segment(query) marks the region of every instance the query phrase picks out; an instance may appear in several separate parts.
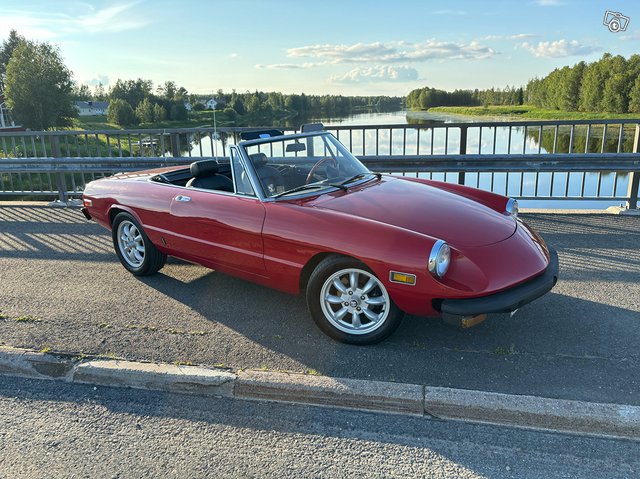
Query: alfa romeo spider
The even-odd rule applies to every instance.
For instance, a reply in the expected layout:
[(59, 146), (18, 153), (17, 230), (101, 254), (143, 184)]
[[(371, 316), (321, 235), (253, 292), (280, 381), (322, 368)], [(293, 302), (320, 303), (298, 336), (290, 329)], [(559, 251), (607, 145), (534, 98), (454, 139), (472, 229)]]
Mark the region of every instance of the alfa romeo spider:
[(458, 184), (375, 173), (369, 170), (328, 131), (316, 131), (288, 134), (273, 130), (252, 133), (230, 149), (229, 158), (203, 159), (187, 165), (120, 174), (90, 182), (83, 193), (84, 215), (111, 230), (115, 253), (125, 269), (135, 275), (152, 275), (162, 268), (169, 255), (292, 294), (305, 294), (310, 315), (321, 330), (338, 341), (355, 344), (371, 344), (387, 338), (399, 325), (404, 314), (439, 317), (465, 328), (484, 320), (489, 313), (511, 313), (554, 288), (558, 275), (557, 254), (518, 215), (517, 201), (507, 197)]

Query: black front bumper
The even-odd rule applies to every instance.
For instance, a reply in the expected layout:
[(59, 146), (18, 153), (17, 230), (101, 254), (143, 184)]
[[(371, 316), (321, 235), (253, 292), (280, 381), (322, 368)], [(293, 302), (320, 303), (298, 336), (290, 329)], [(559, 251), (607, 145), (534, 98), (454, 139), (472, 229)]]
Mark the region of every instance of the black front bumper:
[(438, 308), (441, 312), (456, 315), (467, 316), (488, 313), (504, 313), (513, 311), (540, 297), (552, 289), (557, 282), (559, 266), (557, 251), (549, 248), (550, 256), (550, 263), (542, 274), (526, 282), (504, 291), (483, 297), (463, 299), (443, 299)]

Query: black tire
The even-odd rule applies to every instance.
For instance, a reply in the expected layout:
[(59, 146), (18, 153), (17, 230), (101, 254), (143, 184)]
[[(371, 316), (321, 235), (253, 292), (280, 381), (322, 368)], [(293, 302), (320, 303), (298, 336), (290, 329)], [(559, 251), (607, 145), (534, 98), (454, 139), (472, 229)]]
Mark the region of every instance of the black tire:
[[(306, 291), (307, 306), (314, 321), (323, 332), (335, 340), (348, 344), (365, 345), (377, 343), (387, 338), (398, 328), (404, 314), (394, 303), (383, 284), (365, 264), (352, 258), (341, 256), (329, 256), (320, 262), (310, 276)], [(368, 290), (367, 286), (371, 284), (375, 285)], [(376, 320), (370, 319), (371, 316), (379, 318)], [(336, 285), (340, 286), (340, 291)]]
[[(167, 256), (156, 248), (150, 240), (136, 219), (130, 213), (122, 212), (117, 214), (112, 223), (112, 238), (115, 251), (117, 256), (121, 263), (128, 271), (137, 276), (153, 275), (162, 268), (166, 262)], [(128, 244), (124, 237), (129, 233), (133, 234), (137, 240)], [(131, 249), (131, 254), (126, 253)], [(138, 248), (143, 247), (142, 251)]]

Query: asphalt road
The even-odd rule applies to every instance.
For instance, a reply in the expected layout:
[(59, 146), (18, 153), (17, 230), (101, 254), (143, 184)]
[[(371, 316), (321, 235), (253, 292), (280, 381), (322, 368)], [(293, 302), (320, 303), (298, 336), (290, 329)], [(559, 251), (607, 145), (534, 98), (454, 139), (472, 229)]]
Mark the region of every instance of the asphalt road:
[(639, 216), (530, 214), (524, 217), (560, 252), (561, 280), (551, 293), (520, 310), (514, 317), (495, 317), (467, 331), (456, 330), (433, 319), (407, 317), (397, 332), (383, 343), (369, 347), (343, 345), (323, 336), (309, 317), (302, 297), (289, 296), (174, 259), (154, 277), (139, 279), (127, 273), (116, 260), (107, 230), (85, 220), (78, 210), (0, 204), (0, 318), (0, 344), (21, 347), (135, 359), (276, 370), (313, 371), (330, 376), (393, 381), (591, 401), (640, 405), (640, 225)]
[(319, 477), (342, 478), (361, 477), (550, 478), (634, 478), (640, 474), (638, 442), (573, 436), (398, 416), (302, 406), (182, 396), (135, 390), (98, 388), (54, 382), (0, 377), (0, 477), (14, 479), (48, 477), (66, 478), (215, 477)]

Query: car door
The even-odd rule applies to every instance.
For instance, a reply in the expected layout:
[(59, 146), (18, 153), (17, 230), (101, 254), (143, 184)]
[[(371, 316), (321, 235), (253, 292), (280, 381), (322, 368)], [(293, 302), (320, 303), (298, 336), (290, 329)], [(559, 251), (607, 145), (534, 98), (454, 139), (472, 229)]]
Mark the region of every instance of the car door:
[(180, 243), (179, 249), (184, 252), (183, 256), (205, 264), (214, 268), (230, 272), (243, 272), (265, 277), (266, 273), (263, 256), (262, 228), (265, 216), (265, 209), (261, 201), (250, 192), (242, 194), (192, 188), (181, 188), (171, 201), (170, 211), (175, 235), (174, 240)]

